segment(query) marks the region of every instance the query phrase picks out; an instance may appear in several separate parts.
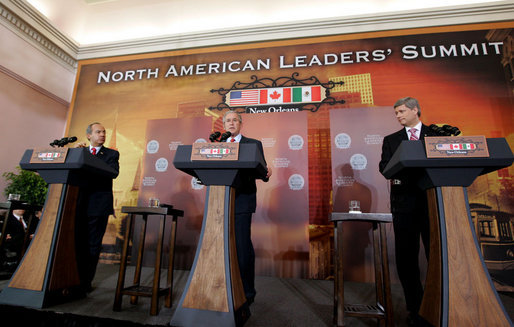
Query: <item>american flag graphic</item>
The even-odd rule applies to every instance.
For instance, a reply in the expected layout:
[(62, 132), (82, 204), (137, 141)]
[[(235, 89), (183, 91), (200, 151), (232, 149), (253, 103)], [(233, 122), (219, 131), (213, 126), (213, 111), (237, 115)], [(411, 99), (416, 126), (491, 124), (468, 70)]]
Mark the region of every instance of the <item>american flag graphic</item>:
[(313, 85), (311, 86), (285, 87), (256, 89), (238, 90), (233, 90), (228, 93), (226, 102), (228, 106), (239, 106), (285, 104), (303, 103), (322, 102), (325, 98), (325, 92), (322, 92), (325, 88), (320, 85)]
[(473, 143), (452, 143), (448, 144), (437, 144), (436, 147), (437, 150), (472, 150), (476, 149), (476, 145)]
[(202, 149), (200, 150), (200, 154), (204, 155), (215, 154), (228, 154), (230, 153), (230, 149), (226, 148), (217, 148), (215, 149), (210, 148), (206, 149)]
[(228, 98), (228, 105), (230, 106), (247, 105), (254, 105), (259, 103), (259, 90), (242, 90), (240, 91), (231, 91)]

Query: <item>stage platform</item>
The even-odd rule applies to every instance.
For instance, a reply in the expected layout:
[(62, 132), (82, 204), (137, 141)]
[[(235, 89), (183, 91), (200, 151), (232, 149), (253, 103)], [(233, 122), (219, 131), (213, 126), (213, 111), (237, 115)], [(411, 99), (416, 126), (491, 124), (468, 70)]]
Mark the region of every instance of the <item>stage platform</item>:
[[(169, 309), (164, 307), (164, 296), (159, 301), (160, 310), (158, 316), (150, 316), (150, 298), (140, 297), (138, 305), (131, 305), (129, 296), (123, 296), (122, 311), (116, 312), (112, 311), (119, 266), (114, 264), (99, 264), (93, 290), (87, 297), (42, 309), (33, 309), (4, 305), (0, 305), (0, 316), (3, 321), (12, 317), (18, 326), (30, 325), (37, 326), (72, 326), (76, 327), (89, 326), (93, 327), (140, 326), (168, 326), (185, 284), (189, 271), (175, 270), (174, 277), (173, 306)], [(252, 314), (244, 327), (303, 326), (309, 327), (318, 326), (333, 326), (333, 281), (263, 277), (256, 277), (257, 298), (250, 308)], [(350, 282), (345, 282), (346, 303), (372, 304), (375, 298), (373, 284)], [(392, 284), (392, 292), (396, 326), (405, 326), (406, 312), (400, 284)], [(500, 293), (500, 297), (510, 317), (514, 320), (514, 293)], [(362, 319), (349, 317), (344, 319), (348, 326), (376, 326), (376, 319)], [(142, 281), (150, 285), (153, 272), (151, 268), (143, 268)], [(133, 267), (128, 267), (127, 272), (127, 282), (133, 277)], [(8, 280), (2, 280), (0, 284), (0, 288), (6, 287)], [(163, 286), (166, 273), (163, 273)]]

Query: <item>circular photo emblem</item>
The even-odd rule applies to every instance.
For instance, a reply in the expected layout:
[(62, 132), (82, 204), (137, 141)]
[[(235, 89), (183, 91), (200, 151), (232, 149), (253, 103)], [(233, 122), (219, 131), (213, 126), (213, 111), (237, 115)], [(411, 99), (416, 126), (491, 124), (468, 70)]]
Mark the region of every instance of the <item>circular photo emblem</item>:
[(159, 149), (159, 142), (156, 140), (152, 140), (147, 143), (147, 153), (152, 154), (157, 153), (157, 152)]
[(362, 170), (366, 169), (367, 165), (367, 158), (362, 154), (354, 154), (350, 159), (350, 163), (352, 168), (355, 170)]
[(300, 150), (303, 148), (304, 142), (303, 138), (299, 135), (293, 135), (289, 137), (288, 142), (289, 148), (292, 150)]
[(165, 158), (159, 158), (155, 163), (155, 168), (157, 172), (163, 172), (167, 170), (168, 166), (168, 160)]
[(194, 176), (191, 180), (191, 186), (193, 190), (200, 190), (204, 188), (204, 185), (200, 183), (200, 181), (195, 177)]
[(336, 147), (340, 149), (348, 149), (351, 145), (351, 137), (346, 133), (341, 133), (337, 135), (336, 136), (334, 140)]
[(305, 182), (304, 178), (300, 175), (298, 174), (294, 174), (290, 176), (288, 180), (288, 184), (291, 190), (299, 190), (303, 189)]

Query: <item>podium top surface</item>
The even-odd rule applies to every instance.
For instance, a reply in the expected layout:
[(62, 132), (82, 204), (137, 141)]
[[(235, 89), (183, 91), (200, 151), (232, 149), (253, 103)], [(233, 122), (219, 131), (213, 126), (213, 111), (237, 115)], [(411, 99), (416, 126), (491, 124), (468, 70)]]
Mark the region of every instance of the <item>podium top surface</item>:
[(25, 170), (36, 171), (61, 170), (82, 170), (99, 175), (114, 178), (118, 175), (118, 172), (103, 161), (97, 158), (90, 153), (87, 148), (69, 148), (66, 158), (65, 163), (54, 163), (50, 162), (46, 163), (30, 163), (31, 158), (33, 153), (33, 149), (26, 150), (20, 162), (20, 167)]
[(471, 157), (467, 158), (427, 158), (425, 148), (423, 141), (403, 141), (396, 151), (383, 172), (384, 176), (389, 179), (396, 178), (396, 175), (407, 170), (417, 169), (440, 168), (448, 169), (457, 168), (482, 168), (480, 175), (513, 165), (514, 157), (507, 142), (504, 138), (488, 138), (487, 143), (490, 156), (488, 157), (475, 158)]
[(21, 209), (32, 210), (41, 208), (41, 206), (33, 205), (29, 204), (25, 201), (21, 201), (9, 200), (11, 201), (4, 202), (0, 202), (0, 209), (10, 209), (14, 210), (17, 209)]
[(392, 213), (360, 213), (338, 212), (332, 212), (330, 218), (331, 222), (346, 221), (357, 221), (372, 222), (387, 223), (392, 222)]
[(170, 205), (161, 205), (163, 206), (156, 207), (134, 206), (123, 206), (120, 211), (123, 213), (143, 215), (171, 215), (183, 217), (184, 213), (182, 210), (175, 209)]

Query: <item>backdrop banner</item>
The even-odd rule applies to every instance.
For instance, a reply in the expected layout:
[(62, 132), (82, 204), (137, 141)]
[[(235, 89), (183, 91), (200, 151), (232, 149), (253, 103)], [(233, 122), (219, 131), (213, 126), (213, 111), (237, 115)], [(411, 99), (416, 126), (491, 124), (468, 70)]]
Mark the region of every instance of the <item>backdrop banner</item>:
[[(120, 150), (120, 174), (114, 183), (116, 215), (110, 218), (104, 245), (103, 260), (114, 261), (118, 259), (125, 217), (119, 210), (125, 205), (146, 204), (151, 196), (185, 210), (186, 217), (179, 222), (178, 267), (187, 268), (190, 264), (203, 211), (204, 189), (194, 189), (190, 176), (172, 170), (173, 146), (208, 137), (213, 130), (222, 130), (221, 115), (230, 108), (245, 113), (243, 134), (263, 141), (267, 162), (275, 171), (269, 183), (258, 182), (258, 208), (253, 221), (253, 235), (258, 255), (258, 273), (264, 275), (321, 278), (328, 278), (332, 275), (330, 213), (334, 210), (346, 210), (347, 200), (358, 193), (363, 208), (372, 212), (386, 212), (389, 195), (377, 166), (382, 137), (399, 129), (390, 107), (400, 98), (411, 95), (419, 100), (424, 124), (447, 124), (458, 127), (464, 135), (483, 135), (487, 137), (505, 137), (510, 145), (514, 144), (513, 122), (512, 65), (507, 45), (502, 44), (509, 30), (492, 29), (495, 25), (466, 25), (415, 30), (335, 36), (191, 49), (80, 61), (68, 133), (85, 139), (84, 129), (90, 122), (99, 121), (107, 128), (107, 146)], [(487, 264), (499, 288), (514, 285), (514, 213), (513, 166), (481, 177), (468, 189), (473, 220)], [(349, 259), (357, 267), (351, 278), (357, 280), (369, 280), (369, 273), (362, 274), (367, 259)], [(357, 243), (366, 245), (369, 240), (366, 230), (362, 230)], [(366, 169), (354, 169), (363, 163), (366, 158)], [(351, 139), (351, 146), (345, 150), (347, 136)], [(362, 256), (360, 249), (354, 256)]]
[[(259, 274), (289, 277), (305, 277), (308, 273), (308, 184), (306, 180), (308, 173), (306, 139), (306, 112), (290, 117), (285, 113), (254, 116), (243, 114), (243, 127), (242, 132), (245, 136), (255, 138), (262, 142), (268, 164), (272, 166), (275, 177), (266, 183), (258, 180), (258, 209), (253, 218), (252, 235), (256, 256), (256, 270)], [(206, 187), (198, 183), (196, 179), (174, 168), (173, 161), (178, 145), (207, 141), (212, 128), (212, 119), (208, 117), (193, 118), (150, 120), (147, 125), (146, 146), (144, 157), (138, 204), (147, 207), (150, 198), (158, 198), (161, 204), (171, 204), (176, 208), (184, 211), (184, 217), (179, 219), (176, 243), (176, 268), (181, 269), (191, 269), (203, 221)], [(155, 252), (159, 220), (149, 218), (146, 238), (144, 264), (150, 266), (155, 262)], [(271, 132), (266, 132), (263, 138), (262, 125), (269, 127)], [(139, 244), (139, 234), (134, 232), (134, 244)], [(137, 255), (137, 246), (133, 246), (133, 257)], [(139, 230), (140, 220), (135, 225), (135, 230)], [(289, 124), (283, 124), (283, 119), (289, 119)], [(293, 209), (289, 208), (291, 203), (297, 204)]]
[[(390, 213), (389, 194), (389, 184), (378, 170), (381, 155), (382, 139), (389, 133), (399, 130), (401, 126), (396, 119), (392, 107), (366, 107), (341, 110), (331, 110), (330, 115), (331, 148), (332, 158), (333, 212), (349, 212), (349, 202), (353, 200), (359, 201), (361, 211), (367, 213)], [(370, 223), (354, 222), (345, 222), (343, 232), (343, 247), (352, 251), (344, 257), (345, 277), (351, 280), (358, 280), (360, 276), (366, 276), (366, 280), (373, 280), (374, 276), (372, 235), (372, 227)], [(388, 243), (389, 261), (395, 264), (394, 247), (394, 234), (392, 224), (385, 226)], [(391, 273), (392, 280), (397, 280), (396, 273)], [(391, 271), (395, 272), (396, 266), (391, 263)]]

